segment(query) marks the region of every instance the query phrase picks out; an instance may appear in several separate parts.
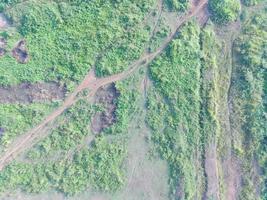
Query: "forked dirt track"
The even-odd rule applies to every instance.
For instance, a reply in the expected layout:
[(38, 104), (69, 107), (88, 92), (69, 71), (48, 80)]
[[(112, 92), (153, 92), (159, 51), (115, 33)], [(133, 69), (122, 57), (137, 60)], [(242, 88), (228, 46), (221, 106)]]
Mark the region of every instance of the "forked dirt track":
[(169, 44), (175, 36), (179, 28), (185, 23), (200, 12), (204, 8), (208, 1), (209, 0), (199, 0), (197, 5), (194, 4), (187, 14), (178, 20), (176, 26), (176, 31), (169, 35), (162, 45), (155, 52), (151, 53), (146, 53), (141, 56), (141, 58), (134, 62), (129, 66), (127, 71), (114, 75), (104, 78), (95, 78), (93, 70), (89, 72), (79, 86), (75, 89), (73, 93), (68, 96), (62, 106), (61, 106), (49, 115), (40, 124), (29, 131), (20, 137), (12, 143), (0, 157), (0, 171), (12, 161), (15, 157), (26, 149), (32, 146), (34, 142), (38, 141), (38, 139), (42, 138), (49, 135), (49, 131), (42, 131), (69, 107), (76, 102), (76, 97), (79, 93), (85, 89), (89, 89), (89, 96), (93, 96), (97, 90), (99, 88), (107, 84), (121, 80), (126, 78), (142, 65), (146, 65), (148, 64), (159, 55), (160, 55)]

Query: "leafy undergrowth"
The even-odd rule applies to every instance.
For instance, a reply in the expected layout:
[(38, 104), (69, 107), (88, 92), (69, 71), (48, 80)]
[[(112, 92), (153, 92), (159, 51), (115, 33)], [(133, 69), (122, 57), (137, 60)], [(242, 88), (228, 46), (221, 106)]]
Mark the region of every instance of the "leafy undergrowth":
[[(236, 145), (236, 152), (239, 154), (243, 161), (243, 188), (239, 198), (243, 199), (253, 199), (258, 195), (255, 186), (261, 187), (262, 199), (266, 199), (267, 190), (266, 186), (267, 176), (267, 165), (266, 140), (267, 136), (266, 101), (266, 78), (267, 70), (266, 66), (267, 60), (267, 42), (267, 31), (266, 27), (267, 21), (267, 17), (266, 12), (263, 12), (251, 17), (251, 19), (245, 23), (240, 36), (237, 40), (234, 47), (235, 55), (233, 88), (234, 92), (233, 109), (234, 111), (233, 116), (236, 122), (234, 127), (239, 131), (242, 136), (241, 146)], [(262, 174), (259, 180), (254, 178), (258, 172), (254, 162), (258, 163), (262, 170)], [(235, 141), (237, 145), (240, 141)]]
[(199, 41), (200, 29), (196, 23), (191, 22), (182, 27), (177, 39), (174, 39), (164, 54), (155, 60), (150, 67), (150, 73), (156, 89), (150, 91), (147, 104), (148, 112), (147, 121), (153, 132), (152, 140), (154, 141), (161, 156), (168, 161), (170, 170), (170, 178), (171, 192), (172, 196), (176, 195), (182, 199), (194, 199), (198, 195), (199, 181), (197, 178), (200, 172), (198, 168), (198, 159), (197, 154), (200, 150), (200, 128), (199, 124), (200, 102), (200, 46)]
[(15, 190), (19, 188), (24, 191), (34, 193), (44, 192), (53, 189), (63, 192), (68, 195), (73, 195), (86, 189), (91, 185), (98, 190), (111, 191), (117, 190), (122, 184), (124, 180), (124, 174), (122, 168), (121, 170), (122, 163), (126, 155), (126, 153), (124, 145), (118, 142), (110, 143), (105, 139), (100, 137), (101, 138), (96, 139), (89, 149), (85, 148), (77, 154), (75, 154), (72, 161), (64, 160), (57, 162), (50, 162), (48, 161), (44, 164), (19, 163), (15, 162), (8, 166), (0, 175), (0, 191), (5, 192), (8, 190)]
[(171, 11), (182, 12), (187, 10), (189, 6), (189, 0), (164, 0), (165, 6)]
[(4, 13), (8, 18), (17, 28), (18, 32), (7, 29), (6, 34), (7, 39), (14, 42), (8, 47), (7, 52), (10, 52), (15, 43), (14, 38), (25, 38), (30, 57), (28, 64), (20, 64), (8, 53), (0, 59), (0, 85), (6, 85), (15, 84), (27, 81), (32, 82), (58, 80), (67, 83), (67, 86), (71, 89), (74, 83), (81, 80), (95, 62), (97, 56), (96, 70), (98, 76), (104, 76), (122, 71), (127, 68), (128, 63), (140, 56), (149, 37), (149, 32), (145, 26), (140, 26), (142, 21), (154, 4), (153, 0), (143, 2), (126, 0), (122, 2), (108, 1), (62, 1), (58, 2), (54, 1), (40, 1), (31, 0), (16, 4), (15, 0), (12, 6), (8, 6), (4, 9)]
[(57, 103), (50, 103), (52, 104), (46, 103), (48, 104), (32, 103), (34, 104), (27, 105), (5, 104), (0, 104), (0, 127), (2, 131), (0, 138), (0, 146), (4, 146), (10, 143), (13, 138), (21, 134), (30, 128), (38, 123), (58, 105)]
[(265, 0), (243, 0), (242, 2), (247, 6), (251, 6), (256, 5), (264, 1)]
[(241, 9), (241, 5), (239, 0), (210, 0), (209, 3), (209, 8), (211, 12), (211, 19), (215, 22), (222, 25), (222, 24), (226, 24), (233, 21), (237, 20), (240, 14)]
[(222, 48), (221, 45), (217, 39), (215, 34), (211, 26), (207, 26), (201, 33), (201, 50), (203, 55), (201, 60), (202, 65), (201, 72), (202, 79), (201, 92), (202, 103), (201, 104), (201, 121), (202, 127), (203, 145), (214, 139), (216, 140), (220, 131), (220, 125), (218, 119), (218, 113), (219, 109), (218, 104), (219, 93), (218, 78), (218, 60), (219, 50)]
[(35, 146), (28, 154), (29, 159), (35, 161), (39, 159), (46, 160), (58, 154), (66, 154), (66, 152), (71, 150), (84, 141), (86, 136), (90, 135), (91, 133), (89, 125), (91, 116), (95, 112), (96, 108), (86, 101), (84, 100), (80, 100), (72, 107), (67, 110), (57, 123), (58, 125), (51, 133), (49, 136)]

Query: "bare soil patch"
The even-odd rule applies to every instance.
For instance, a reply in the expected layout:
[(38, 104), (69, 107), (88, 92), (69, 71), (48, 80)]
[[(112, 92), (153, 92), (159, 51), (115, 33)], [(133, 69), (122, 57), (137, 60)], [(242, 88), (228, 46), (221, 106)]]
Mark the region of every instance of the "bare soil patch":
[(208, 144), (205, 150), (205, 171), (207, 180), (206, 193), (204, 197), (204, 199), (210, 199), (219, 200), (220, 198), (219, 178), (217, 162), (217, 152), (216, 143), (214, 142), (210, 142), (212, 143)]
[(201, 27), (204, 27), (208, 21), (210, 16), (209, 10), (208, 9), (208, 5), (206, 4), (203, 9), (199, 11), (197, 15), (195, 16), (198, 23)]
[(5, 129), (1, 127), (0, 128), (0, 138), (4, 135)]
[(20, 40), (14, 48), (13, 47), (12, 54), (13, 56), (18, 62), (23, 63), (27, 63), (29, 60), (29, 55), (26, 45), (26, 41), (24, 40)]
[(1, 12), (0, 15), (0, 29), (5, 28), (9, 25), (7, 20), (3, 14)]
[(99, 133), (104, 129), (110, 126), (114, 123), (116, 122), (116, 117), (115, 113), (116, 109), (116, 100), (119, 95), (118, 91), (116, 90), (115, 85), (114, 83), (111, 84), (107, 86), (103, 87), (102, 87), (96, 92), (95, 103), (99, 104), (103, 107), (103, 111), (95, 114), (92, 119), (91, 126), (94, 133)]
[(0, 57), (4, 56), (6, 52), (5, 47), (6, 49), (7, 42), (5, 38), (0, 37)]
[(66, 91), (65, 87), (61, 86), (57, 83), (53, 82), (49, 83), (38, 83), (34, 84), (28, 83), (24, 83), (16, 86), (4, 87), (0, 87), (0, 103), (4, 104), (11, 103), (19, 103), (26, 104), (36, 102), (52, 101), (57, 100), (64, 99)]

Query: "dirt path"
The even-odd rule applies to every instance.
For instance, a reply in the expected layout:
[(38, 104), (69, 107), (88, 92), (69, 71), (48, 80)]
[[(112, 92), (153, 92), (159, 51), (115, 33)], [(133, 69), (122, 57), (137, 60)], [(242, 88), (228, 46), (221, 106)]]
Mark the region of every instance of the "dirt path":
[(217, 162), (217, 149), (216, 142), (214, 141), (207, 145), (205, 153), (205, 171), (207, 179), (207, 185), (206, 192), (204, 198), (206, 200), (210, 199), (219, 200), (220, 198), (220, 194), (219, 196), (220, 191), (219, 184), (219, 176)]
[(93, 96), (97, 90), (99, 88), (107, 84), (121, 80), (125, 79), (137, 69), (141, 66), (148, 64), (159, 55), (160, 55), (169, 44), (175, 36), (179, 28), (186, 22), (201, 11), (206, 4), (207, 4), (208, 0), (200, 0), (196, 6), (195, 4), (185, 16), (181, 17), (176, 26), (176, 31), (172, 33), (156, 51), (152, 53), (145, 53), (141, 58), (130, 65), (127, 71), (114, 75), (104, 78), (96, 78), (93, 71), (91, 70), (81, 83), (65, 101), (60, 107), (49, 115), (48, 115), (46, 119), (37, 126), (12, 143), (1, 156), (0, 163), (0, 170), (1, 170), (12, 161), (15, 157), (26, 149), (32, 146), (34, 142), (38, 141), (38, 138), (42, 138), (49, 134), (49, 132), (41, 132), (43, 134), (39, 134), (42, 129), (43, 129), (56, 118), (64, 112), (69, 107), (76, 102), (76, 98), (77, 94), (87, 88), (90, 91), (89, 96)]

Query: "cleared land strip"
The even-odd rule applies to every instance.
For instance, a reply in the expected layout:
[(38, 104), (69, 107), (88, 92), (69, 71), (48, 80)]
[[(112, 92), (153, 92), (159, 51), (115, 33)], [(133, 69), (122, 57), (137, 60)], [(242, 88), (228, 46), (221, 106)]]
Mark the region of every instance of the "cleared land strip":
[(110, 83), (125, 79), (126, 78), (142, 65), (147, 65), (159, 55), (160, 55), (169, 44), (175, 36), (178, 30), (183, 24), (196, 15), (204, 8), (208, 1), (209, 0), (200, 0), (197, 5), (192, 6), (192, 8), (186, 15), (182, 17), (177, 20), (176, 28), (176, 32), (173, 32), (155, 52), (151, 53), (146, 53), (139, 59), (129, 66), (128, 70), (124, 72), (118, 74), (103, 78), (96, 78), (92, 70), (88, 73), (83, 81), (65, 101), (62, 106), (61, 106), (53, 112), (42, 122), (37, 126), (32, 129), (23, 135), (13, 142), (1, 156), (0, 163), (0, 171), (12, 161), (15, 157), (26, 149), (33, 145), (33, 140), (35, 143), (38, 139), (49, 135), (49, 131), (42, 131), (46, 126), (52, 122), (68, 108), (76, 102), (76, 95), (85, 89), (89, 89), (89, 96), (93, 96), (98, 88)]

